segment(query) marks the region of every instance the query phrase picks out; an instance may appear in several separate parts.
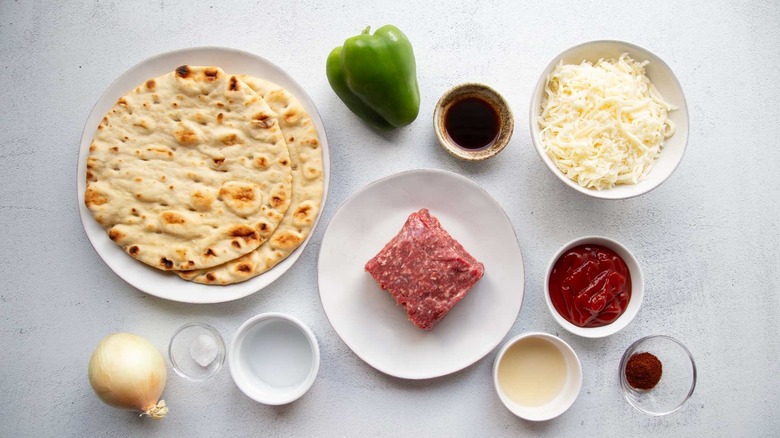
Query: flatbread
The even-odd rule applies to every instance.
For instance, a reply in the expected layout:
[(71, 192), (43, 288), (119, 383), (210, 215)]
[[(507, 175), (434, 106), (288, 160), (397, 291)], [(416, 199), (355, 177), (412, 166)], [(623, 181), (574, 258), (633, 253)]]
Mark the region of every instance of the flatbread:
[(258, 78), (242, 75), (240, 79), (260, 94), (269, 105), (279, 116), (279, 124), (288, 147), (292, 164), (292, 194), (291, 205), (278, 227), (269, 240), (254, 251), (237, 259), (213, 268), (178, 273), (181, 277), (198, 283), (227, 285), (247, 280), (268, 271), (292, 253), (306, 238), (311, 230), (320, 209), (323, 195), (323, 171), (322, 150), (316, 129), (310, 117), (298, 100), (286, 90), (271, 82)]
[(87, 163), (87, 187), (84, 201), (96, 219), (108, 232), (109, 237), (133, 257), (151, 266), (165, 270), (197, 269), (211, 267), (239, 257), (255, 249), (271, 236), (289, 207), (292, 183), (290, 158), (276, 115), (260, 96), (237, 77), (228, 75), (218, 67), (181, 66), (173, 72), (147, 81), (121, 98), (102, 120), (91, 145)]

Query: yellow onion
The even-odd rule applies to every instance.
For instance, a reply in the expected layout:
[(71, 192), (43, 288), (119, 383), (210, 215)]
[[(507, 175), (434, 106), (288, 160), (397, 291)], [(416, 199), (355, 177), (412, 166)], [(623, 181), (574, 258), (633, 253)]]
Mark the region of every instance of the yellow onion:
[(157, 348), (145, 338), (129, 333), (120, 333), (107, 336), (99, 343), (90, 360), (88, 372), (90, 384), (97, 395), (104, 403), (117, 408), (138, 411), (155, 419), (162, 419), (168, 411), (164, 400), (159, 400), (167, 380), (167, 369), (163, 357)]

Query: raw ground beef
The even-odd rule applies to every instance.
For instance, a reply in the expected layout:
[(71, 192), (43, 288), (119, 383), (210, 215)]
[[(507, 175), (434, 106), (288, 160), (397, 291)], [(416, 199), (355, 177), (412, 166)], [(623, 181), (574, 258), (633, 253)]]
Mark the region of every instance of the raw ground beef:
[(394, 297), (397, 303), (406, 309), (410, 321), (420, 328), (430, 330), (461, 300), (484, 274), (484, 266), (472, 256), (453, 238), (441, 226), (439, 221), (424, 208), (411, 214), (398, 234), (374, 257), (366, 263), (365, 270), (370, 273), (382, 289)]

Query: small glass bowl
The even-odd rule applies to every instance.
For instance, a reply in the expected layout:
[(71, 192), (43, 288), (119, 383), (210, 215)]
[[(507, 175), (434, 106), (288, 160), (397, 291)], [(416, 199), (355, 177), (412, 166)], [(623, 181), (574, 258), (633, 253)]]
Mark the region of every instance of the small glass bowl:
[[(619, 379), (622, 392), (627, 401), (635, 408), (649, 415), (658, 416), (669, 414), (679, 409), (689, 399), (693, 392), (696, 384), (696, 368), (694, 360), (687, 348), (674, 338), (663, 335), (655, 335), (642, 338), (633, 343), (622, 356), (619, 367)], [(636, 389), (630, 386), (626, 378), (625, 371), (628, 360), (634, 353), (648, 352), (656, 356), (662, 364), (662, 371), (661, 378), (657, 385), (651, 389), (647, 390)]]
[[(168, 353), (173, 368), (177, 374), (191, 381), (203, 381), (212, 377), (221, 369), (224, 363), (226, 350), (224, 342), (218, 331), (213, 327), (207, 324), (198, 322), (192, 322), (181, 326), (172, 336), (169, 344)], [(209, 337), (216, 345), (217, 350), (215, 358), (205, 366), (200, 365), (193, 356), (191, 349), (194, 344), (201, 335)]]

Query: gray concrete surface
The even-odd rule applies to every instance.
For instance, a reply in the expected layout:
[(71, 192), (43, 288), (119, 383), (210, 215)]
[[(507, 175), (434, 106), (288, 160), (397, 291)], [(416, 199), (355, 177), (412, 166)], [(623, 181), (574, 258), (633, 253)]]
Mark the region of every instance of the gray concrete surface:
[[(778, 286), (780, 199), (780, 85), (780, 2), (605, 2), (329, 2), (105, 1), (48, 2), (0, 1), (0, 224), (3, 230), (0, 268), (0, 436), (661, 436), (773, 436), (780, 426), (778, 365), (780, 325)], [(163, 51), (201, 45), (234, 47), (262, 55), (288, 71), (312, 95), (326, 125), (332, 160), (332, 185), (322, 221), (305, 253), (291, 270), (265, 290), (233, 303), (187, 306), (142, 294), (109, 270), (86, 240), (76, 206), (76, 169), (79, 138), (88, 113), (106, 87), (130, 66)], [(460, 172), (483, 186), (502, 204), (515, 226), (527, 267), (525, 303), (509, 336), (531, 330), (555, 333), (572, 345), (583, 363), (585, 385), (571, 410), (553, 421), (537, 424), (518, 419), (502, 406), (491, 385), (491, 369), (496, 350), (469, 368), (449, 376), (425, 381), (405, 381), (385, 376), (358, 359), (331, 329), (318, 299), (317, 257), (323, 232), (339, 205), (352, 193), (379, 177), (423, 166)], [(531, 146), (527, 117), (529, 99), (540, 72), (552, 57), (569, 46), (593, 39), (621, 39), (641, 45), (661, 56), (675, 71), (689, 100), (691, 129), (688, 150), (678, 171), (659, 189), (636, 199), (613, 202), (594, 200), (574, 192), (552, 177)], [(308, 395), (287, 407), (257, 405), (238, 390), (226, 369), (208, 383), (193, 384), (171, 373), (164, 396), (172, 410), (160, 423), (106, 407), (95, 397), (87, 381), (87, 361), (98, 340), (114, 330), (141, 333), (163, 350), (175, 328), (194, 319), (215, 325), (228, 341), (243, 320), (265, 311), (289, 312), (309, 324), (319, 337), (323, 356), (319, 376)], [(541, 292), (547, 261), (564, 242), (584, 234), (601, 234), (617, 239), (634, 251), (646, 275), (646, 300), (635, 321), (620, 333), (601, 341), (578, 338), (562, 330), (549, 315)], [(419, 119), (409, 127), (382, 136), (371, 131), (346, 109), (329, 87), (323, 68), (330, 49), (367, 26), (394, 23), (410, 36), (417, 57), (422, 103)], [(487, 82), (503, 93), (514, 109), (518, 123), (510, 146), (496, 158), (481, 164), (458, 163), (437, 146), (430, 122), (435, 101), (449, 86), (472, 80)], [(679, 411), (663, 418), (650, 418), (628, 406), (618, 390), (617, 367), (621, 352), (635, 339), (656, 333), (672, 335), (687, 345), (697, 361), (699, 380), (693, 398)]]

